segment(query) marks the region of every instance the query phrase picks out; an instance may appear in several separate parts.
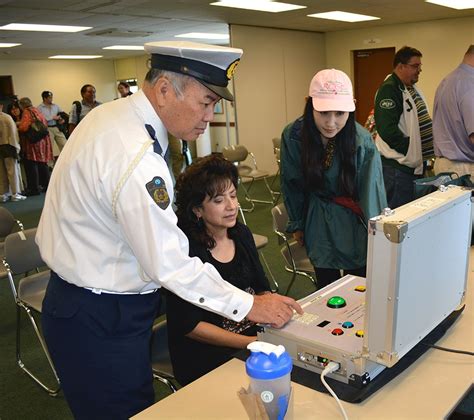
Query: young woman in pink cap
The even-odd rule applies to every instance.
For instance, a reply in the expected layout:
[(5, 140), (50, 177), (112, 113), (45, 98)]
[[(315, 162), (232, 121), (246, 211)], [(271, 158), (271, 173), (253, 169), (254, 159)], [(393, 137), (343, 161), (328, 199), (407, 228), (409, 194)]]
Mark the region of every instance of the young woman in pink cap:
[(319, 287), (324, 287), (340, 277), (340, 269), (346, 274), (366, 276), (367, 230), (366, 226), (368, 219), (379, 214), (387, 204), (380, 156), (368, 132), (355, 121), (355, 107), (351, 81), (344, 72), (333, 69), (319, 71), (312, 79), (303, 116), (287, 126), (282, 133), (281, 184), (285, 205), (289, 215), (288, 232), (292, 232), (299, 244), (305, 247), (315, 270)]

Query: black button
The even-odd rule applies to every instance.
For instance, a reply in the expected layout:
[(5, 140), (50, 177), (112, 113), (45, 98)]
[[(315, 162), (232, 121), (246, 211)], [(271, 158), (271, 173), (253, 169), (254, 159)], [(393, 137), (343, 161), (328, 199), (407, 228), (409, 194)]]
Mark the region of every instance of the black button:
[(205, 299), (201, 297), (199, 300), (200, 303), (204, 303)]
[(234, 310), (233, 313), (235, 316), (238, 312), (238, 310)]

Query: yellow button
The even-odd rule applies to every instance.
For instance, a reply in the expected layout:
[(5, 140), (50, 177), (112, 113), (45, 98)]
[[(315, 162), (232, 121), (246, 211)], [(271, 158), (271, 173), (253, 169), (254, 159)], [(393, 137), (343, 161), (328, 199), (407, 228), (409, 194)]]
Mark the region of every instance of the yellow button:
[(357, 330), (355, 333), (356, 336), (359, 337), (363, 337), (364, 335), (364, 330)]
[(354, 290), (360, 292), (365, 292), (366, 290), (366, 286), (360, 285), (358, 286), (356, 286)]

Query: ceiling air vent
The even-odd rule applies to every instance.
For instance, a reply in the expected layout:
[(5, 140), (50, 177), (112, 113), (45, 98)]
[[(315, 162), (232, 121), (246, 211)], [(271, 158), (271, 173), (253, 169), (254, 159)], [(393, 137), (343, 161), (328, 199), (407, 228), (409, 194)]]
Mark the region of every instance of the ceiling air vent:
[(113, 37), (128, 38), (145, 37), (149, 36), (153, 34), (153, 32), (135, 31), (120, 30), (115, 28), (109, 28), (108, 29), (104, 29), (83, 33), (88, 36), (107, 37)]

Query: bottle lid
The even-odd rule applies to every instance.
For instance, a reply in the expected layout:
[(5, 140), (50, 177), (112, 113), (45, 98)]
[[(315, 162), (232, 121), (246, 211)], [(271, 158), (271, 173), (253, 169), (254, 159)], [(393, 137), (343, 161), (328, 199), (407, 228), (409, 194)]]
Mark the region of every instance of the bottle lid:
[(258, 341), (256, 341), (249, 344), (247, 348), (252, 352), (246, 362), (246, 371), (249, 376), (256, 379), (275, 379), (283, 376), (292, 371), (292, 360), (289, 354), (285, 350), (284, 346), (280, 345), (277, 346), (269, 343)]

